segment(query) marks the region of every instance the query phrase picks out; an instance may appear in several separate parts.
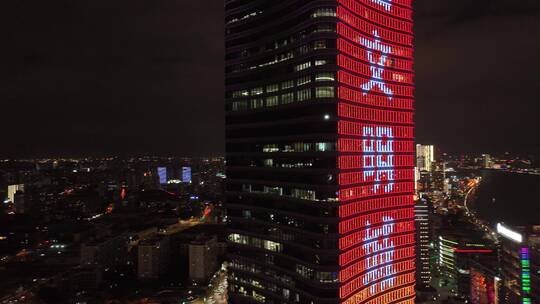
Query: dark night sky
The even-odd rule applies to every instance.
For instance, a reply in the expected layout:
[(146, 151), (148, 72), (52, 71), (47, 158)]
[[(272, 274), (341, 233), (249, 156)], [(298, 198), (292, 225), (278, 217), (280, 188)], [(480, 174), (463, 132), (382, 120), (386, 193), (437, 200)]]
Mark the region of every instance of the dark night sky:
[[(153, 153), (172, 155), (216, 155), (222, 153), (224, 143), (223, 80), (223, 0), (79, 0), (3, 0), (0, 4), (0, 24), (3, 30), (0, 58), (0, 96), (2, 120), (0, 156), (62, 156)], [(416, 77), (417, 89), (417, 136), (420, 143), (434, 143), (449, 152), (487, 151), (540, 152), (536, 133), (540, 128), (540, 77), (536, 71), (540, 69), (540, 0), (417, 0)]]

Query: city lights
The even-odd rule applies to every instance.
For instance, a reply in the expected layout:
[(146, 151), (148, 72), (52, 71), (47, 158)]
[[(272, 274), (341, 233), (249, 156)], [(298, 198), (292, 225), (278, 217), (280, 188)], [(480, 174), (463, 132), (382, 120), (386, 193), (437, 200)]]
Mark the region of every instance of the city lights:
[(512, 230), (506, 227), (500, 223), (498, 223), (497, 226), (497, 232), (503, 236), (507, 238), (516, 242), (521, 243), (523, 240), (523, 236), (519, 233)]

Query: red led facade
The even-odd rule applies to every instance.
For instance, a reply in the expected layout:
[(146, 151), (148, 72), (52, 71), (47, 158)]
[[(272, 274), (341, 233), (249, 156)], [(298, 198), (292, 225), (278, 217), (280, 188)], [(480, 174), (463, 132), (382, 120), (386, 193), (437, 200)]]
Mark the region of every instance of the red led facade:
[(412, 18), (411, 0), (337, 0), (338, 66), (338, 131), (339, 135), (337, 149), (339, 153), (337, 165), (340, 172), (338, 178), (340, 208), (339, 241), (341, 270), (339, 274), (341, 303), (358, 304), (414, 303), (415, 265), (414, 184), (415, 149), (414, 138), (414, 86)]
[[(367, 127), (372, 128), (377, 128), (383, 126), (379, 124), (374, 124), (366, 123), (355, 121), (347, 121), (348, 117), (341, 117), (341, 119), (338, 123), (338, 133), (343, 136), (343, 135), (358, 136), (362, 136), (363, 129)], [(414, 138), (414, 128), (411, 126), (394, 126), (393, 129), (394, 138)]]

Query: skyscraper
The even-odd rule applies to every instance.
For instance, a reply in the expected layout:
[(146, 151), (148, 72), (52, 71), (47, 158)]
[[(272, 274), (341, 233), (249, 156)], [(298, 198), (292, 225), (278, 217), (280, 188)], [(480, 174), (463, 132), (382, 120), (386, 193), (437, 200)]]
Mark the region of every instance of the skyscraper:
[(417, 167), (419, 171), (426, 171), (431, 172), (433, 163), (435, 160), (434, 150), (435, 150), (433, 145), (420, 145), (419, 143), (416, 147)]
[(413, 87), (412, 15), (411, 0), (255, 0), (230, 0), (225, 2), (226, 12), (227, 205), (229, 236), (229, 281), (231, 301), (235, 303), (413, 303), (415, 274), (414, 175), (415, 157), (413, 114)]
[(430, 244), (432, 240), (431, 214), (433, 213), (433, 206), (431, 201), (426, 198), (421, 198), (416, 201), (415, 209), (416, 225), (417, 232), (416, 236), (417, 238), (416, 242), (417, 248), (416, 252), (417, 256), (417, 287), (422, 288), (430, 286), (431, 279), (430, 262)]

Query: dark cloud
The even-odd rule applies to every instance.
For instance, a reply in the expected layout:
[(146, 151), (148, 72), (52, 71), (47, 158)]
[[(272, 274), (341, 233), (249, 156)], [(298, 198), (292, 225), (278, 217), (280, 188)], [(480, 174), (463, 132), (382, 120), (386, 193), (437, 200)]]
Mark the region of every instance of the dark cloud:
[[(5, 0), (0, 3), (3, 46), (0, 51), (0, 98), (2, 105), (2, 140), (0, 155), (56, 155), (157, 153), (181, 155), (220, 154), (223, 149), (223, 57), (223, 0), (162, 0), (92, 0), (82, 1), (60, 0)], [(535, 77), (540, 64), (536, 54), (540, 53), (540, 40), (536, 38), (540, 27), (540, 1), (532, 0), (416, 0), (416, 14), (418, 141), (433, 142), (450, 151), (494, 151), (498, 150), (527, 151), (538, 150), (535, 131), (539, 129), (537, 116), (540, 86)]]

